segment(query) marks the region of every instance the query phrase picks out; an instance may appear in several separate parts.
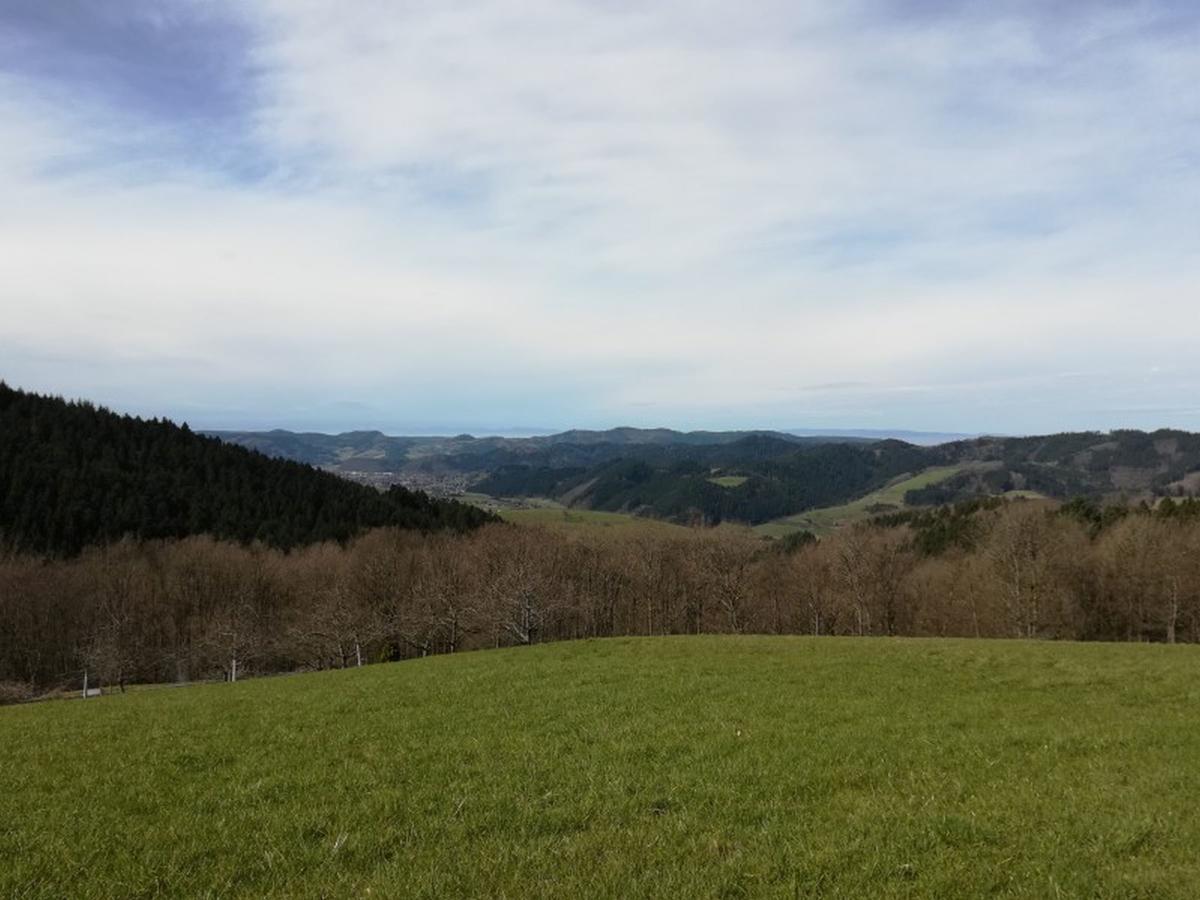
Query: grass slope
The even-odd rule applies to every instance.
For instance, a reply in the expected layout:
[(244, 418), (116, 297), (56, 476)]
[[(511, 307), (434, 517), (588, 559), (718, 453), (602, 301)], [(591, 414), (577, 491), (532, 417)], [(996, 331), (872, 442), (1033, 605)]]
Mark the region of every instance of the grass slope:
[(479, 494), (466, 495), (466, 500), (498, 514), (503, 519), (517, 524), (540, 526), (571, 532), (584, 530), (593, 533), (620, 536), (647, 534), (668, 536), (689, 534), (692, 530), (674, 523), (625, 513), (570, 508), (556, 501), (545, 498), (525, 498), (519, 505)]
[(0, 896), (84, 898), (118, 896), (574, 896), (1193, 897), (1200, 894), (1200, 821), (1193, 784), (1200, 762), (1200, 651), (1193, 647), (949, 641), (701, 637), (584, 642), (444, 657), (345, 671), (1, 709), (0, 718)]
[(914, 476), (905, 476), (894, 480), (882, 488), (846, 504), (809, 510), (799, 514), (775, 520), (756, 527), (758, 533), (772, 537), (781, 537), (797, 531), (808, 530), (820, 535), (828, 533), (843, 525), (866, 519), (872, 514), (873, 509), (886, 506), (901, 509), (905, 507), (905, 494), (911, 490), (915, 490), (939, 483), (971, 468), (972, 464), (930, 467)]
[(748, 476), (724, 475), (722, 476), (709, 477), (708, 481), (719, 486), (727, 488), (734, 488), (739, 487), (748, 480)]
[(500, 514), (505, 520), (519, 524), (542, 526), (570, 531), (582, 529), (608, 531), (615, 534), (685, 534), (689, 530), (684, 526), (659, 520), (629, 514), (582, 509), (571, 509), (564, 507), (540, 507), (502, 510)]

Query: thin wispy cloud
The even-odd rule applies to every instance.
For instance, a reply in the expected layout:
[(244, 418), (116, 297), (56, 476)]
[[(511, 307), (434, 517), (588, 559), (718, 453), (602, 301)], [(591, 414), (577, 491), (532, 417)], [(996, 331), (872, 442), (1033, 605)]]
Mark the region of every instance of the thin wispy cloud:
[(916, 427), (998, 431), (1169, 424), (1200, 427), (1193, 407), (1200, 371), (1190, 347), (1200, 316), (1200, 95), (1200, 15), (1184, 3), (664, 3), (333, 4), (312, 2), (27, 3), (0, 11), (0, 292), (0, 373), (10, 381), (221, 426), (436, 428), (595, 425)]

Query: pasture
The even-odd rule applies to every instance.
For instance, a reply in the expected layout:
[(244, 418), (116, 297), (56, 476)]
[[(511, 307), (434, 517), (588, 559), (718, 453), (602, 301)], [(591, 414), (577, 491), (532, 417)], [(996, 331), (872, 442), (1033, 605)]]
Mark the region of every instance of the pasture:
[(728, 475), (709, 477), (708, 481), (721, 487), (728, 488), (735, 488), (740, 486), (748, 480), (748, 476)]
[(516, 524), (543, 527), (568, 533), (584, 532), (590, 535), (607, 535), (615, 537), (625, 537), (645, 534), (655, 536), (689, 536), (693, 530), (678, 524), (632, 514), (569, 507), (552, 499), (536, 497), (516, 500), (493, 497), (476, 493), (462, 494), (459, 499), (496, 513), (506, 521)]
[(584, 529), (597, 532), (623, 536), (649, 533), (654, 534), (686, 536), (691, 531), (684, 526), (651, 518), (622, 513), (544, 505), (535, 507), (502, 509), (498, 512), (505, 520), (518, 524), (539, 526), (569, 531)]
[(0, 896), (31, 898), (140, 896), (845, 897), (1194, 897), (1200, 894), (1200, 824), (1193, 787), (1200, 767), (1200, 654), (1195, 647), (970, 641), (710, 636), (592, 641), (443, 656), (392, 665), (0, 708)]
[(817, 508), (769, 522), (754, 528), (761, 535), (777, 538), (798, 531), (808, 530), (818, 535), (825, 535), (841, 526), (864, 520), (877, 512), (893, 511), (906, 508), (904, 497), (907, 492), (939, 483), (970, 468), (971, 464), (931, 467), (913, 476), (901, 476), (883, 487), (848, 503), (832, 507)]

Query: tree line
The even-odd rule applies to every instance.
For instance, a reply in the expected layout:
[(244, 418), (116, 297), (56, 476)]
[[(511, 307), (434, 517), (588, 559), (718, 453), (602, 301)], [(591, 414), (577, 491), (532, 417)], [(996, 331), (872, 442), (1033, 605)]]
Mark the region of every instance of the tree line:
[(322, 541), (345, 541), (367, 528), (390, 526), (431, 530), (466, 530), (494, 520), (490, 514), (469, 505), (438, 499), (396, 486), (384, 493), (299, 463), (275, 459), (192, 432), (187, 426), (120, 415), (85, 402), (71, 402), (16, 390), (0, 382), (0, 546), (16, 551), (70, 556), (90, 545), (113, 542), (125, 537), (150, 540), (205, 534), (241, 542), (257, 541), (281, 550)]
[(771, 544), (740, 528), (693, 529), (673, 536), (645, 533), (625, 537), (494, 524), (464, 534), (375, 529), (345, 543), (326, 542), (285, 552), (261, 543), (240, 544), (202, 536), (178, 540), (122, 541), (61, 560), (11, 552), (0, 560), (0, 681), (8, 698), (23, 698), (55, 688), (77, 688), (86, 669), (93, 683), (177, 682), (351, 666), (424, 655), (567, 639), (711, 632), (832, 635), (875, 635), (1200, 642), (1200, 515), (1193, 509), (1137, 510), (1110, 516), (1083, 503), (1058, 509), (1044, 502), (992, 502), (910, 521), (863, 524), (820, 540), (804, 537)]

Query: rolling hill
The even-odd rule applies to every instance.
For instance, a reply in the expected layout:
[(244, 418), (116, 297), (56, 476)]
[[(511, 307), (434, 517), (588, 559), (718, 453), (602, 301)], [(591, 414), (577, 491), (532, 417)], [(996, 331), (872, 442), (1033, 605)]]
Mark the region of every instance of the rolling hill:
[(571, 431), (535, 438), (387, 437), (375, 431), (331, 436), (281, 432), (225, 434), (226, 438), (269, 453), (302, 460), (375, 485), (401, 483), (451, 495), (473, 492), (503, 498), (541, 498), (569, 508), (649, 516), (682, 523), (731, 521), (770, 526), (766, 532), (794, 530), (808, 520), (819, 531), (830, 522), (855, 519), (874, 507), (902, 508), (949, 504), (981, 496), (1021, 494), (1055, 498), (1138, 499), (1195, 493), (1200, 486), (1200, 435), (1170, 430), (1067, 433), (1034, 437), (982, 437), (924, 447), (898, 440), (800, 435), (776, 431), (678, 432), (667, 429), (618, 428), (607, 431)]
[(780, 537), (796, 531), (808, 531), (816, 535), (822, 535), (842, 526), (883, 514), (899, 511), (909, 506), (907, 499), (910, 495), (957, 477), (970, 469), (970, 464), (948, 466), (936, 466), (925, 469), (916, 475), (900, 475), (882, 487), (847, 503), (810, 510), (760, 525), (755, 529), (761, 534), (773, 537)]
[(821, 532), (836, 524), (909, 507), (944, 505), (982, 496), (1017, 495), (1058, 498), (1139, 499), (1194, 493), (1200, 466), (1200, 436), (1188, 432), (1126, 432), (1065, 434), (1034, 438), (983, 438), (926, 448), (895, 441), (794, 446), (766, 436), (743, 438), (728, 444), (669, 449), (647, 448), (592, 467), (509, 465), (493, 471), (475, 484), (477, 492), (502, 496), (544, 496), (571, 506), (662, 517), (676, 521), (738, 521), (752, 524), (775, 523), (764, 534), (807, 528)]
[(384, 473), (407, 478), (464, 473), (476, 475), (514, 464), (558, 468), (596, 465), (633, 453), (729, 445), (754, 437), (769, 438), (788, 446), (808, 446), (832, 443), (870, 443), (869, 439), (787, 434), (775, 431), (680, 432), (670, 429), (648, 429), (621, 427), (603, 431), (575, 430), (537, 437), (477, 437), (467, 434), (445, 437), (413, 436), (389, 436), (377, 431), (360, 431), (331, 435), (277, 430), (264, 432), (209, 431), (210, 435), (264, 454), (297, 460), (353, 477)]
[(395, 486), (383, 493), (297, 462), (270, 457), (199, 434), (165, 420), (146, 420), (117, 414), (92, 405), (17, 391), (0, 382), (0, 537), (0, 548), (38, 553), (73, 554), (88, 545), (107, 543), (126, 537), (152, 539), (204, 534), (246, 542), (259, 541), (282, 548), (328, 540), (344, 540), (369, 527), (388, 526), (422, 529), (469, 529), (494, 518), (474, 507)]
[(0, 896), (35, 898), (180, 895), (235, 897), (405, 896), (610, 897), (1193, 897), (1200, 893), (1200, 823), (1189, 786), (1200, 757), (1195, 647), (942, 640), (685, 637), (592, 641), (444, 656), (368, 668), (0, 708)]
[(720, 522), (728, 520), (753, 523), (765, 521), (798, 510), (831, 504), (870, 490), (924, 463), (920, 449), (897, 441), (886, 441), (863, 445), (838, 443), (798, 447), (771, 437), (756, 436), (721, 445), (645, 449), (638, 454), (586, 469), (512, 466), (498, 470), (479, 482), (475, 489), (483, 493), (504, 496), (544, 495), (570, 505), (615, 512), (622, 511), (682, 521)]

